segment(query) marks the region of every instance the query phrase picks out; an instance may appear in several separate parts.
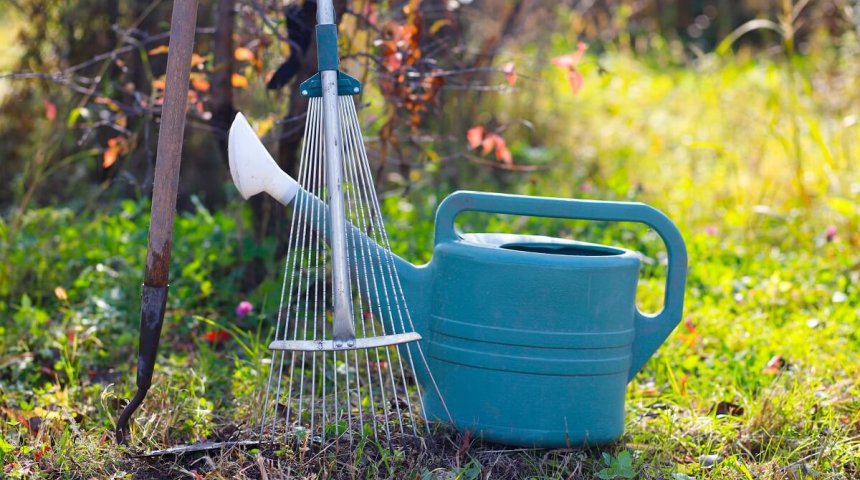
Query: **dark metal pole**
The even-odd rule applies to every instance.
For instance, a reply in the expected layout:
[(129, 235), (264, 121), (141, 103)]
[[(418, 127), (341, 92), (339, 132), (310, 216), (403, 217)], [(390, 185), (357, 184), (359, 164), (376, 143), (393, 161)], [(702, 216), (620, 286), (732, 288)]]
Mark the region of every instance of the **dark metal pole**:
[(116, 435), (118, 443), (127, 443), (129, 430), (128, 425), (131, 416), (143, 401), (151, 385), (167, 297), (175, 209), (178, 186), (188, 89), (197, 13), (198, 0), (174, 0), (172, 13), (164, 99), (158, 138), (151, 211), (149, 238), (141, 303), (140, 332), (136, 394), (123, 411), (117, 422)]

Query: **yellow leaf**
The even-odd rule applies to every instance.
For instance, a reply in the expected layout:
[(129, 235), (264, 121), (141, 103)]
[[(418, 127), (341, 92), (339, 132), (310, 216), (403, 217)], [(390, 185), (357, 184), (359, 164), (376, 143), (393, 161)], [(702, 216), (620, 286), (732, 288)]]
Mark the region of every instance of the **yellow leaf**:
[(120, 110), (119, 106), (117, 105), (115, 101), (107, 97), (96, 96), (93, 101), (98, 104), (104, 105), (110, 110), (114, 112), (119, 112)]
[(447, 19), (439, 19), (434, 22), (429, 29), (429, 34), (434, 35), (440, 30), (446, 26), (450, 25), (450, 21)]
[(233, 87), (238, 88), (244, 88), (248, 87), (249, 83), (248, 79), (240, 74), (234, 73), (231, 78), (231, 83)]
[(238, 61), (242, 61), (253, 62), (255, 56), (253, 52), (249, 49), (244, 47), (237, 47), (234, 52), (234, 58)]
[(63, 288), (63, 287), (59, 286), (54, 289), (54, 293), (57, 298), (64, 301), (68, 299), (67, 291)]
[(148, 51), (149, 56), (150, 55), (155, 55), (168, 53), (169, 49), (168, 45), (161, 45), (159, 46), (154, 48)]
[(280, 44), (281, 49), (281, 53), (284, 58), (289, 58), (291, 54), (291, 48), (288, 42), (279, 42)]
[(163, 76), (161, 77), (153, 80), (152, 83), (152, 89), (155, 90), (159, 90), (163, 91), (165, 88), (166, 84), (165, 77)]
[(271, 117), (267, 117), (257, 122), (255, 130), (258, 137), (263, 137), (274, 125), (274, 119)]

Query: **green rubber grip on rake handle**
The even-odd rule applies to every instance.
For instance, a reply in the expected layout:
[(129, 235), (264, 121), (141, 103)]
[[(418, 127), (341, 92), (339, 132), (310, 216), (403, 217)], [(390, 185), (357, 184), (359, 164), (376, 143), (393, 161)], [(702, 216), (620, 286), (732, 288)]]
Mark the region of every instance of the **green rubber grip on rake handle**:
[(435, 228), (435, 245), (446, 242), (455, 242), (461, 239), (454, 229), (454, 221), (459, 214), (466, 211), (533, 216), (537, 217), (642, 223), (654, 229), (666, 245), (668, 256), (668, 268), (663, 310), (653, 315), (646, 314), (636, 309), (634, 322), (636, 335), (633, 346), (631, 368), (629, 374), (630, 380), (639, 371), (680, 321), (683, 310), (688, 258), (685, 243), (678, 229), (665, 214), (646, 204), (634, 202), (616, 202), (538, 197), (467, 191), (458, 191), (446, 198), (438, 207)]
[(337, 27), (335, 24), (321, 24), (316, 26), (318, 71), (326, 71), (337, 70), (339, 65), (338, 52)]

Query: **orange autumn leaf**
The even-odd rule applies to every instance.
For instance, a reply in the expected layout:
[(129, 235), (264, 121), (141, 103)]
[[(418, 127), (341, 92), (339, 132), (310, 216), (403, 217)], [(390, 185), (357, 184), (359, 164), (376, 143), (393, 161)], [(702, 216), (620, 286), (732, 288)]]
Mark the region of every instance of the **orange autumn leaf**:
[(567, 72), (567, 80), (573, 94), (576, 95), (581, 89), (583, 85), (583, 77), (577, 70), (573, 69)]
[(45, 111), (45, 116), (48, 121), (52, 123), (54, 122), (57, 116), (57, 108), (55, 104), (49, 100), (45, 99), (44, 101)]
[(248, 87), (249, 83), (248, 79), (240, 74), (234, 73), (231, 78), (231, 83), (233, 87), (238, 88), (244, 88)]
[(103, 159), (102, 166), (106, 169), (115, 164), (119, 157), (119, 155), (126, 153), (128, 148), (127, 141), (123, 136), (119, 136), (108, 139), (107, 143), (107, 147), (103, 153)]
[(206, 62), (206, 58), (198, 54), (194, 53), (193, 52), (191, 59), (191, 66), (193, 67), (198, 66)]
[(194, 89), (200, 92), (208, 92), (210, 89), (210, 85), (209, 81), (204, 78), (204, 76), (196, 75), (191, 77), (191, 84)]
[(116, 102), (112, 99), (107, 97), (102, 96), (98, 96), (93, 99), (94, 102), (98, 104), (107, 106), (109, 110), (116, 112), (120, 112), (120, 109)]
[(254, 62), (255, 57), (254, 53), (250, 49), (243, 47), (237, 47), (234, 52), (234, 56), (235, 60), (240, 61)]
[(467, 141), (471, 149), (474, 149), (481, 145), (484, 132), (484, 127), (480, 125), (468, 129), (466, 133)]
[(155, 79), (153, 80), (151, 85), (153, 90), (161, 90), (161, 91), (165, 90), (166, 84), (165, 77), (160, 77), (162, 78)]
[(149, 56), (150, 55), (155, 55), (168, 53), (169, 49), (168, 45), (161, 45), (159, 46), (154, 48), (148, 51)]
[(218, 330), (210, 331), (201, 336), (202, 339), (210, 343), (224, 343), (232, 337), (228, 331), (221, 329)]
[(579, 42), (576, 51), (572, 53), (553, 58), (551, 62), (555, 65), (566, 70), (566, 78), (573, 94), (576, 95), (581, 89), (583, 85), (583, 77), (580, 72), (576, 68), (582, 59), (587, 48), (586, 43)]
[(506, 142), (501, 136), (493, 134), (495, 135), (495, 155), (497, 160), (509, 166), (513, 165), (513, 160), (512, 155), (506, 144)]
[(775, 375), (788, 368), (788, 364), (782, 355), (775, 355), (768, 361), (765, 367), (761, 372), (765, 374)]
[(562, 68), (573, 68), (578, 65), (587, 49), (587, 45), (583, 42), (578, 42), (577, 49), (575, 52), (555, 57), (551, 61), (553, 64)]
[(516, 85), (517, 79), (517, 74), (515, 70), (515, 66), (514, 62), (506, 62), (502, 67), (502, 71), (508, 84), (512, 87)]
[(395, 51), (391, 53), (383, 56), (383, 65), (390, 71), (394, 71), (400, 69), (403, 63), (403, 57), (402, 53), (398, 51)]
[(483, 140), (481, 144), (481, 155), (486, 155), (494, 149), (498, 135), (492, 133), (486, 135)]

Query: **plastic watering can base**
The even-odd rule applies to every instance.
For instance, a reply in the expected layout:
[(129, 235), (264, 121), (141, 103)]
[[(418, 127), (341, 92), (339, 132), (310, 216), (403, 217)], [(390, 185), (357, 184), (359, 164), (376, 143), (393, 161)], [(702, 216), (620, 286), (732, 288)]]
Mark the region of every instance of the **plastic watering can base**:
[[(674, 224), (658, 210), (640, 203), (584, 201), (457, 191), (440, 205), (436, 221), (436, 239), (432, 261), (423, 267), (404, 266), (405, 286), (416, 323), (428, 363), (457, 429), (492, 442), (518, 446), (554, 448), (611, 442), (623, 434), (626, 386), (681, 319), (687, 260), (684, 242)], [(642, 314), (636, 307), (635, 297), (640, 264), (639, 255), (629, 250), (550, 237), (490, 233), (460, 234), (453, 229), (456, 216), (466, 211), (591, 220), (638, 222), (652, 227), (665, 242), (669, 258), (664, 308), (655, 315)], [(429, 418), (445, 418), (445, 412), (432, 397), (425, 406)], [(422, 383), (427, 376), (419, 367), (416, 372)]]
[[(433, 357), (430, 364), (435, 373), (441, 371), (446, 380), (444, 386), (449, 387), (443, 394), (458, 430), (471, 432), (474, 437), (490, 442), (522, 447), (545, 448), (560, 448), (610, 443), (621, 436), (624, 430), (624, 394), (627, 381), (625, 374), (571, 377), (515, 374), (447, 363)], [(446, 414), (435, 402), (428, 402), (427, 407), (430, 418), (442, 418)]]

